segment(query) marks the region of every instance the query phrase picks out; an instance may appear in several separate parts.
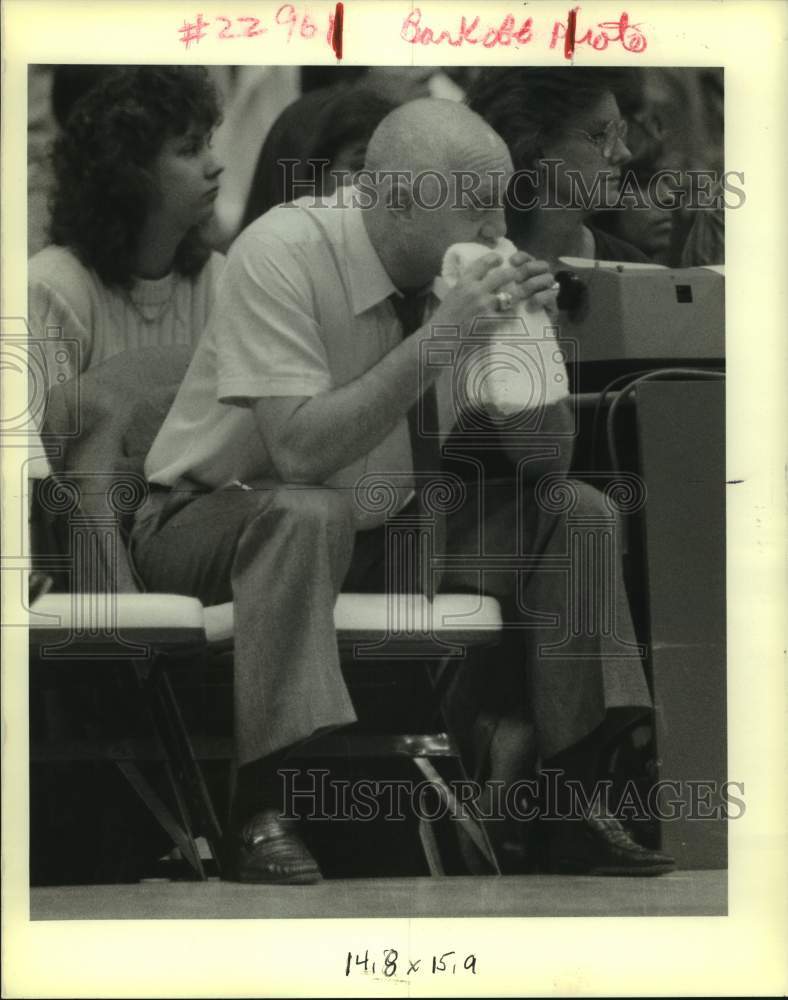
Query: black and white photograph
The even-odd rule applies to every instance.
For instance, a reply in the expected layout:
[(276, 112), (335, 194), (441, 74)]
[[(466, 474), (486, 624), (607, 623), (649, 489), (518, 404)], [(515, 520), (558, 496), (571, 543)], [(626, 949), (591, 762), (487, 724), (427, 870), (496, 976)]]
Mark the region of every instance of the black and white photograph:
[[(784, 244), (783, 192), (757, 233), (739, 221), (766, 193), (748, 164), (785, 95), (741, 113), (743, 69), (713, 32), (693, 60), (682, 42), (671, 61), (665, 10), (492, 4), (383, 4), (395, 36), (354, 49), (352, 1), (195, 10), (171, 4), (169, 57), (116, 55), (117, 38), (74, 59), (56, 45), (20, 45), (15, 79), (25, 83), (12, 131), (4, 104), (4, 212), (14, 228), (14, 295), (3, 295), (2, 371), (15, 397), (3, 418), (4, 506), (4, 675), (14, 671), (14, 717), (4, 688), (3, 725), (25, 757), (4, 760), (3, 796), (19, 802), (20, 843), (4, 834), (4, 924), (23, 897), (25, 934), (63, 934), (52, 955), (64, 956), (74, 933), (145, 933), (167, 955), (163, 935), (176, 923), (191, 942), (161, 980), (146, 949), (128, 957), (137, 987), (160, 996), (302, 995), (310, 975), (314, 994), (621, 995), (703, 991), (687, 937), (670, 986), (636, 969), (636, 953), (663, 962), (686, 926), (737, 939), (734, 927), (760, 898), (760, 966), (763, 989), (784, 986), (785, 951), (769, 896), (784, 880), (784, 752), (772, 587), (783, 586), (777, 481), (764, 468), (780, 448), (777, 355), (742, 368), (767, 302), (756, 284), (743, 307), (740, 261), (766, 281), (775, 263), (748, 257)], [(85, 983), (3, 991), (7, 996), (130, 996), (131, 985), (80, 968)], [(280, 965), (275, 974), (208, 948), (242, 924)], [(554, 950), (544, 972), (530, 980), (516, 960), (533, 927)], [(310, 921), (332, 922), (312, 955), (298, 936)], [(599, 934), (592, 959), (572, 951), (584, 925)], [(743, 897), (737, 855), (760, 867)], [(696, 946), (701, 964), (720, 959), (710, 936)], [(514, 930), (494, 952), (495, 917)], [(751, 553), (741, 521), (763, 531)], [(443, 932), (418, 938), (430, 917)], [(219, 981), (197, 976), (208, 959)], [(785, 290), (770, 284), (770, 310)]]

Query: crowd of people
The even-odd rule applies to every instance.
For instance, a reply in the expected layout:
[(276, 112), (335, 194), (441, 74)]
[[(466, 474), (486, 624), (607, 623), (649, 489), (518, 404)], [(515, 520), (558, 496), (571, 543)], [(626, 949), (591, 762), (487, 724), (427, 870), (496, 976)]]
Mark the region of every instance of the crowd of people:
[[(632, 74), (602, 70), (519, 68), (411, 75), (360, 70), (334, 84), (319, 78), (261, 129), (245, 119), (246, 198), (217, 225), (224, 167), (211, 141), (222, 119), (216, 80), (202, 67), (93, 67), (56, 69), (52, 99), (56, 128), (48, 244), (30, 257), (29, 323), (34, 337), (54, 327), (80, 346), (69, 375), (76, 377), (145, 347), (187, 346), (193, 359), (144, 464), (151, 496), (137, 515), (130, 543), (136, 571), (150, 591), (190, 594), (208, 605), (233, 600), (235, 615), (235, 729), (238, 776), (230, 835), (233, 877), (252, 882), (304, 883), (319, 880), (321, 870), (292, 825), (282, 821), (279, 772), (287, 756), (320, 733), (354, 723), (355, 710), (340, 667), (332, 614), (338, 592), (384, 587), (386, 519), (420, 508), (418, 445), (411, 416), (434, 393), (437, 374), (423, 366), (424, 346), (438, 327), (470, 332), (478, 316), (512, 315), (522, 304), (561, 317), (555, 273), (563, 256), (646, 263), (694, 263), (676, 242), (674, 214), (660, 202), (620, 212), (608, 208), (628, 166), (643, 183), (669, 158), (669, 141)], [(558, 656), (543, 655), (558, 626), (570, 613), (564, 578), (546, 570), (566, 546), (566, 512), (533, 501), (537, 481), (546, 474), (563, 477), (575, 495), (574, 513), (609, 515), (598, 492), (570, 477), (569, 410), (561, 402), (544, 408), (538, 436), (549, 457), (536, 461), (499, 431), (510, 474), (480, 481), (448, 519), (443, 543), (447, 554), (528, 555), (521, 571), (448, 572), (431, 587), (482, 590), (498, 598), (514, 640), (496, 677), (523, 707), (536, 733), (540, 766), (583, 788), (590, 799), (615, 741), (652, 711), (643, 665), (637, 653), (621, 656), (621, 645), (637, 648), (621, 572), (612, 575), (615, 635), (571, 635)], [(674, 866), (670, 856), (640, 844), (604, 809), (554, 824), (548, 870), (657, 875)], [(433, 285), (450, 245), (480, 243), (489, 250), (448, 290)], [(393, 484), (396, 503), (384, 513), (366, 506), (353, 486), (374, 473)], [(461, 176), (477, 178), (479, 198), (462, 199)], [(353, 197), (359, 172), (366, 174), (367, 201)], [(572, 200), (578, 184), (595, 195), (592, 205)], [(497, 249), (506, 234), (517, 250), (505, 259)], [(721, 235), (703, 250), (722, 258)]]

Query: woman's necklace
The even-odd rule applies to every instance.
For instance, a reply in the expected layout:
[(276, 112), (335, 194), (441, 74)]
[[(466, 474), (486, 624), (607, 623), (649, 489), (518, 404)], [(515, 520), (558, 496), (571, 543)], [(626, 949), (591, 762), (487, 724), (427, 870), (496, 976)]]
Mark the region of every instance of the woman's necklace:
[(135, 313), (146, 326), (153, 325), (161, 321), (161, 320), (172, 304), (177, 288), (177, 283), (173, 279), (169, 294), (163, 302), (153, 304), (154, 312), (146, 312), (143, 306), (136, 302), (129, 290), (125, 291), (126, 298)]

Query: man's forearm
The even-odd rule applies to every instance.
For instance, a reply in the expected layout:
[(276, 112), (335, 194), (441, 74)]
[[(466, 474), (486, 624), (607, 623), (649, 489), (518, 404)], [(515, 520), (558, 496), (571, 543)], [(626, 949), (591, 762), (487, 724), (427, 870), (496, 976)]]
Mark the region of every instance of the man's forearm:
[(275, 449), (274, 459), (280, 475), (288, 482), (322, 483), (339, 470), (367, 454), (385, 438), (418, 400), (420, 392), (434, 376), (430, 371), (420, 376), (420, 340), (430, 332), (426, 327), (424, 332), (418, 331), (398, 345), (363, 375), (341, 387), (309, 398), (296, 409), (283, 428)]

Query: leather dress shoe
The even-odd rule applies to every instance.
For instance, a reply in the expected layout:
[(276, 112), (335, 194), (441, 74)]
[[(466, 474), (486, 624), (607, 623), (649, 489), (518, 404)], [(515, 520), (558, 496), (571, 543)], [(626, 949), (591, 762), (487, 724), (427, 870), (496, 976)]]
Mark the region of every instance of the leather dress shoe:
[(239, 882), (291, 885), (313, 884), (322, 881), (320, 869), (294, 828), (295, 821), (280, 820), (277, 809), (268, 809), (254, 815), (242, 828), (238, 848), (236, 874)]
[(663, 874), (675, 870), (675, 860), (666, 853), (646, 848), (635, 842), (618, 820), (609, 817), (592, 815), (580, 820), (565, 821), (556, 831), (549, 848), (549, 869), (552, 873), (609, 876), (650, 876)]

